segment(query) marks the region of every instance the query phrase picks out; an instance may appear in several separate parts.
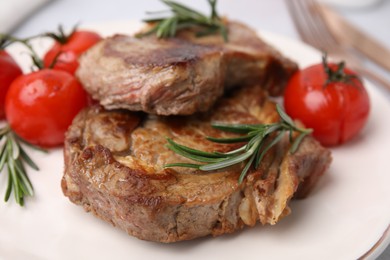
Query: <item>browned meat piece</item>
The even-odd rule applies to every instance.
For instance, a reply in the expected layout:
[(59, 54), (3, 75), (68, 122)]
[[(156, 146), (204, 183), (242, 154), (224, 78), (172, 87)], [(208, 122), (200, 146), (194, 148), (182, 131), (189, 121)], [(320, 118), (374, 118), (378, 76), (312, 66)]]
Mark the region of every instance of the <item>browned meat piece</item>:
[(207, 111), (223, 93), (225, 88), (250, 84), (262, 84), (273, 95), (280, 95), (286, 82), (292, 73), (297, 69), (297, 65), (283, 56), (260, 39), (255, 32), (246, 26), (235, 22), (229, 22), (229, 42), (225, 43), (219, 35), (197, 38), (193, 36), (193, 32), (183, 32), (175, 38), (169, 39), (157, 39), (153, 36), (145, 37), (141, 39), (129, 36), (117, 35), (100, 42), (81, 57), (77, 75), (87, 91), (105, 107), (109, 109), (120, 108), (162, 115), (189, 115), (199, 111)]
[(293, 155), (288, 152), (289, 142), (285, 140), (268, 152), (258, 170), (252, 169), (242, 184), (237, 183), (243, 165), (238, 165), (216, 173), (205, 173), (194, 169), (180, 168), (164, 169), (163, 166), (168, 163), (190, 161), (174, 153), (166, 147), (166, 137), (170, 137), (177, 142), (200, 150), (226, 152), (237, 147), (235, 145), (217, 144), (206, 140), (204, 136), (222, 137), (232, 135), (212, 128), (209, 122), (214, 121), (230, 123), (270, 123), (279, 119), (273, 102), (269, 101), (261, 88), (256, 86), (241, 89), (230, 96), (220, 100), (211, 112), (185, 117), (160, 117), (152, 115), (143, 115), (123, 110), (107, 111), (100, 107), (88, 108), (78, 115), (67, 133), (65, 143), (65, 173), (62, 180), (62, 188), (64, 193), (71, 201), (84, 207), (86, 211), (91, 211), (99, 217), (125, 230), (130, 234), (141, 239), (163, 242), (172, 242), (210, 235), (215, 236), (236, 231), (246, 225), (253, 226), (258, 220), (263, 224), (274, 224), (290, 212), (288, 203), (293, 196), (303, 197), (307, 194), (327, 168), (331, 160), (330, 152), (311, 137), (306, 137), (297, 152)]

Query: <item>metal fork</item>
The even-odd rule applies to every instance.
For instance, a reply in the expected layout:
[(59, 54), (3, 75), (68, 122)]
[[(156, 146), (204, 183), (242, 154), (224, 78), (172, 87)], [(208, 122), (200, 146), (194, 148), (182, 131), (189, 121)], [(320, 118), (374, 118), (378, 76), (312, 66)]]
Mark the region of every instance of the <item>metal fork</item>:
[(381, 76), (365, 68), (360, 59), (355, 55), (345, 46), (344, 46), (335, 39), (329, 30), (325, 22), (322, 18), (318, 3), (313, 0), (285, 0), (299, 34), (303, 40), (305, 42), (319, 50), (327, 52), (328, 55), (335, 60), (342, 60), (346, 62), (349, 67), (358, 72), (358, 73), (383, 86), (390, 90), (390, 83)]

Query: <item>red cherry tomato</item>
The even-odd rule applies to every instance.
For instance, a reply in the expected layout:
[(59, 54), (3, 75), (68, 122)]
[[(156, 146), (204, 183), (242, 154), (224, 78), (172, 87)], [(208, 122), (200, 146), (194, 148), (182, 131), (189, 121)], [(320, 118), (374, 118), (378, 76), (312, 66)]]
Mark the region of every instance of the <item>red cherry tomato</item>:
[(39, 70), (19, 77), (12, 83), (6, 96), (5, 105), (6, 116), (9, 123), (14, 132), (27, 141), (33, 144), (44, 147), (54, 147), (62, 144), (64, 140), (64, 134), (74, 117), (87, 103), (87, 96), (83, 88), (73, 75), (63, 71), (47, 69)]
[[(324, 63), (311, 66), (298, 72), (291, 78), (285, 91), (284, 104), (286, 112), (294, 119), (298, 119), (304, 123), (306, 127), (314, 129), (313, 136), (320, 141), (323, 145), (330, 146), (341, 144), (356, 136), (365, 124), (369, 114), (370, 106), (369, 97), (361, 81), (354, 72), (347, 68), (339, 67), (342, 64), (328, 64)], [(330, 70), (330, 75), (324, 70), (327, 66)], [(330, 82), (326, 83), (329, 78)]]
[(72, 74), (75, 72), (79, 65), (78, 61), (78, 57), (84, 52), (102, 39), (96, 32), (77, 30), (72, 33), (69, 38), (65, 39), (63, 43), (56, 41), (49, 51), (45, 54), (44, 59), (44, 63), (45, 67), (49, 67), (53, 62), (58, 55), (58, 57), (55, 64), (53, 68), (66, 71)]
[(13, 58), (4, 50), (0, 50), (0, 119), (4, 119), (5, 117), (4, 107), (5, 97), (9, 87), (15, 78), (16, 78), (22, 74), (22, 70), (20, 68)]

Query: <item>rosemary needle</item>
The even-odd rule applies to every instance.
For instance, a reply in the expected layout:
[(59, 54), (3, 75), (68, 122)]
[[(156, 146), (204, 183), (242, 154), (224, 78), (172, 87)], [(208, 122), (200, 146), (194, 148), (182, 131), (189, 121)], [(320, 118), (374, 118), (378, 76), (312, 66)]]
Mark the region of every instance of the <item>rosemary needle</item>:
[[(193, 168), (204, 171), (213, 171), (221, 169), (247, 161), (241, 173), (238, 182), (242, 183), (252, 165), (256, 170), (266, 153), (284, 137), (287, 132), (289, 132), (291, 145), (290, 152), (293, 153), (297, 150), (304, 137), (312, 132), (312, 129), (306, 129), (297, 127), (294, 122), (282, 109), (278, 104), (276, 108), (281, 120), (279, 122), (271, 124), (261, 124), (253, 125), (237, 124), (233, 125), (225, 124), (211, 124), (215, 128), (224, 131), (235, 133), (246, 134), (242, 136), (231, 138), (221, 138), (207, 137), (208, 140), (219, 143), (237, 143), (246, 142), (246, 144), (236, 150), (225, 153), (215, 152), (206, 152), (187, 147), (179, 144), (168, 138), (168, 142), (167, 147), (176, 153), (192, 160), (203, 163), (204, 164), (178, 163), (168, 164), (164, 166), (165, 168), (174, 167), (182, 167)], [(291, 137), (294, 131), (300, 133), (293, 141)]]
[(35, 170), (39, 170), (38, 166), (33, 161), (21, 145), (23, 143), (29, 146), (42, 151), (45, 151), (26, 142), (15, 135), (8, 125), (0, 129), (0, 174), (6, 167), (8, 174), (8, 181), (4, 201), (8, 201), (12, 192), (14, 193), (15, 200), (20, 206), (24, 206), (24, 196), (33, 196), (34, 192), (33, 187), (28, 177), (25, 166), (26, 164)]
[[(174, 37), (179, 30), (195, 27), (198, 27), (203, 29), (196, 33), (197, 37), (206, 36), (212, 34), (220, 33), (224, 40), (228, 41), (227, 29), (224, 23), (217, 13), (216, 8), (217, 0), (208, 0), (211, 10), (210, 16), (205, 15), (195, 10), (173, 1), (169, 0), (162, 0), (162, 2), (170, 8), (171, 16), (155, 18), (145, 19), (144, 22), (155, 23), (155, 24), (149, 31), (136, 35), (139, 37), (155, 33), (158, 38), (163, 38)], [(148, 12), (148, 14), (162, 14), (167, 12), (163, 11), (161, 12)]]

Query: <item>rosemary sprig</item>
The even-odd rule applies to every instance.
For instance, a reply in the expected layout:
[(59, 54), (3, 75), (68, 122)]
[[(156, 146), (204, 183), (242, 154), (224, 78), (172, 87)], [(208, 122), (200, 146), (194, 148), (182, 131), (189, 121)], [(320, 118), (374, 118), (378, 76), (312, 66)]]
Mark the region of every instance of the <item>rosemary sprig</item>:
[(9, 126), (6, 126), (0, 129), (0, 174), (6, 166), (8, 174), (8, 181), (4, 201), (8, 201), (12, 191), (14, 194), (15, 200), (20, 206), (24, 206), (24, 196), (33, 196), (34, 193), (32, 185), (26, 172), (25, 163), (33, 169), (35, 170), (39, 170), (38, 166), (33, 161), (21, 145), (23, 143), (38, 150), (45, 151), (26, 142), (20, 138), (11, 130)]
[[(180, 163), (166, 164), (164, 168), (177, 167), (182, 167), (193, 168), (204, 171), (211, 171), (218, 170), (247, 161), (238, 180), (241, 184), (252, 165), (257, 170), (266, 153), (284, 137), (287, 132), (289, 133), (289, 139), (292, 144), (289, 151), (293, 153), (297, 150), (304, 137), (312, 132), (312, 129), (306, 129), (297, 127), (294, 122), (282, 109), (278, 104), (276, 108), (281, 120), (280, 122), (269, 124), (248, 125), (242, 124), (231, 125), (214, 123), (212, 126), (217, 129), (228, 132), (244, 134), (243, 136), (231, 138), (221, 138), (207, 137), (208, 140), (219, 143), (237, 143), (246, 142), (246, 144), (235, 150), (226, 153), (214, 152), (206, 152), (194, 149), (179, 144), (167, 137), (168, 142), (167, 147), (176, 153), (192, 160), (204, 163), (205, 164)], [(297, 132), (300, 134), (293, 140), (293, 132)]]
[[(4, 48), (14, 43), (18, 43), (23, 44), (30, 52), (30, 54), (33, 64), (32, 68), (31, 66), (31, 71), (39, 70), (44, 68), (44, 63), (43, 61), (36, 52), (34, 48), (32, 46), (30, 42), (32, 39), (37, 38), (42, 36), (40, 35), (33, 36), (26, 38), (17, 38), (13, 36), (6, 34), (0, 34), (0, 47)], [(55, 66), (53, 65), (55, 64), (51, 65), (49, 66)]]
[[(199, 37), (217, 33), (220, 33), (225, 41), (228, 41), (227, 29), (224, 23), (217, 13), (216, 8), (217, 0), (208, 0), (211, 10), (210, 16), (205, 15), (195, 10), (173, 1), (169, 0), (160, 0), (170, 8), (171, 16), (165, 17), (145, 19), (144, 22), (153, 23), (157, 23), (149, 31), (136, 35), (139, 37), (155, 33), (158, 38), (163, 38), (174, 37), (179, 30), (195, 27), (200, 27), (204, 29), (195, 34)], [(165, 13), (163, 10), (158, 12), (150, 12), (147, 14), (158, 14)]]

